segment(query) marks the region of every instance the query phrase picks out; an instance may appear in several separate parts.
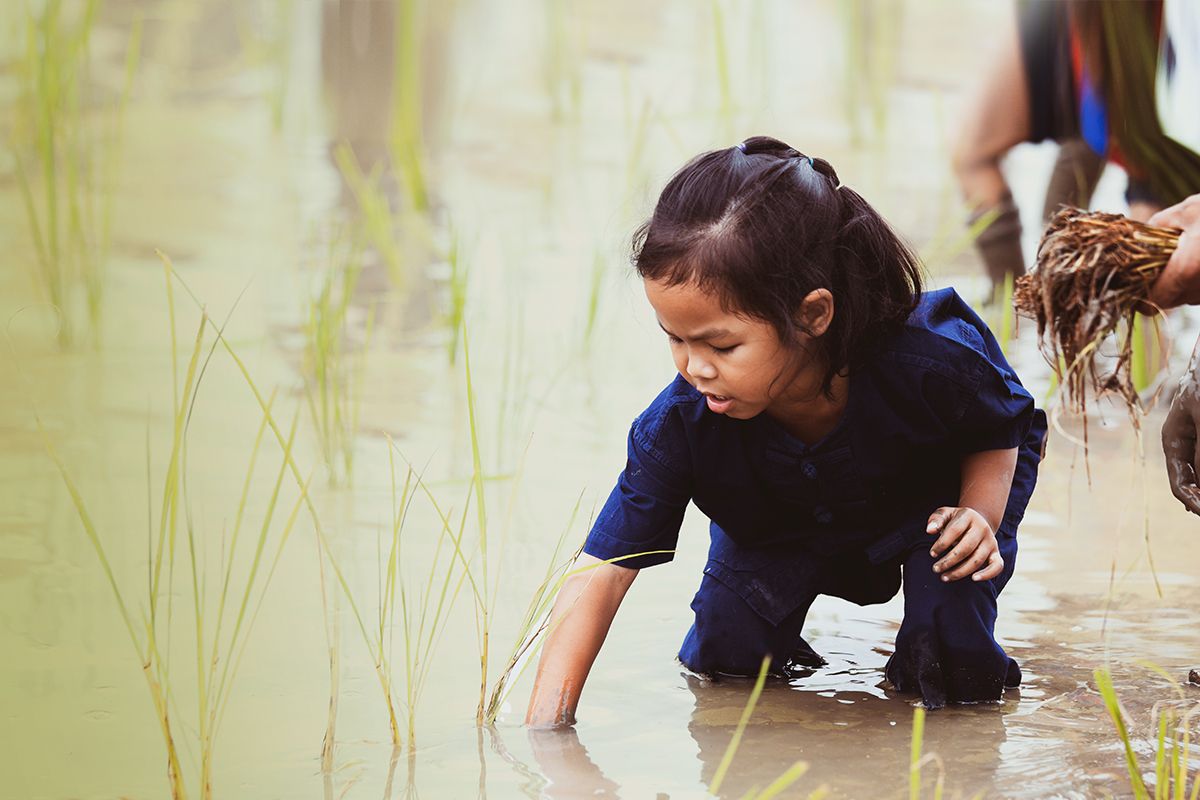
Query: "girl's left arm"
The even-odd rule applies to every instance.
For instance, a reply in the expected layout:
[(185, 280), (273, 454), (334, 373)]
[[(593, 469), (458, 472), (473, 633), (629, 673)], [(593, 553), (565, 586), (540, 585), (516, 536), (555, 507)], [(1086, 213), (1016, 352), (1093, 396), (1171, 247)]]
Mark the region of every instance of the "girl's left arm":
[(943, 581), (954, 581), (970, 575), (975, 580), (986, 580), (997, 576), (1003, 571), (1004, 561), (998, 550), (995, 533), (999, 526), (1010, 494), (1018, 452), (1016, 448), (971, 453), (963, 458), (959, 506), (938, 508), (930, 517), (927, 532), (938, 536), (931, 549), (931, 555), (938, 559), (933, 566), (934, 572), (941, 574)]

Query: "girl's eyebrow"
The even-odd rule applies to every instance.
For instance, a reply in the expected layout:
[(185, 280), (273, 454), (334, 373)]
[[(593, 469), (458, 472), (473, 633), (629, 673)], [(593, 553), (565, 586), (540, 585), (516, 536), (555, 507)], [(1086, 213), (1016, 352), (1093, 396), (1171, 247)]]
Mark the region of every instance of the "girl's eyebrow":
[[(732, 333), (726, 329), (716, 328), (711, 328), (701, 331), (690, 338), (696, 340), (701, 340), (714, 339), (729, 335)], [(667, 330), (660, 320), (656, 320), (663, 331), (669, 336), (673, 336), (676, 338), (684, 338), (676, 335)]]

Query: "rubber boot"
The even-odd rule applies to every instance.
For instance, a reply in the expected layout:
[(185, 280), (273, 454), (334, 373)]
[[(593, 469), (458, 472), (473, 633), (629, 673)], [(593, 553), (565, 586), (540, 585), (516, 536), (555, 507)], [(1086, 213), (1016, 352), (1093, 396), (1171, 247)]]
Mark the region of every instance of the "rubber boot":
[(1021, 244), (1021, 225), (1019, 213), (1011, 194), (1007, 190), (997, 205), (976, 210), (967, 221), (971, 227), (983, 217), (992, 216), (992, 222), (975, 238), (975, 245), (992, 285), (993, 298), (998, 294), (997, 290), (1003, 287), (1006, 276), (1011, 274), (1014, 279), (1026, 273)]
[(1106, 158), (1096, 153), (1083, 139), (1072, 139), (1061, 142), (1056, 160), (1047, 188), (1043, 213), (1043, 222), (1047, 221), (1064, 205), (1087, 208), (1106, 164)]

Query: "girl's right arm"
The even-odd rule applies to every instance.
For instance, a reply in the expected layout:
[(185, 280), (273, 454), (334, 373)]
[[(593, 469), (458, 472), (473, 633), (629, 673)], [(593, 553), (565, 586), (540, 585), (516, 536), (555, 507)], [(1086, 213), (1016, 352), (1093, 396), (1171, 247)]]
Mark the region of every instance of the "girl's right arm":
[(604, 562), (585, 553), (579, 557), (576, 567), (593, 567), (569, 578), (562, 587), (555, 602), (525, 721), (528, 726), (541, 728), (568, 726), (575, 723), (575, 713), (584, 683), (618, 609), (638, 570)]

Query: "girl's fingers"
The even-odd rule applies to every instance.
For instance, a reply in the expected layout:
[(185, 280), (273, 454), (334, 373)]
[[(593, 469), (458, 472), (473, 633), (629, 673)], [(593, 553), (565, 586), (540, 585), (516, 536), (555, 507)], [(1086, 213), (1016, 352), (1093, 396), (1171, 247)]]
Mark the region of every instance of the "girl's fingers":
[(938, 537), (931, 548), (931, 555), (936, 557), (944, 553), (960, 541), (971, 527), (972, 520), (970, 515), (966, 513), (964, 509), (953, 509), (948, 519), (943, 523)]
[(933, 565), (934, 572), (939, 573), (947, 572), (972, 555), (979, 547), (984, 535), (982, 530), (974, 526), (969, 526), (967, 531), (960, 536), (957, 542), (944, 553)]
[(993, 551), (989, 557), (984, 567), (972, 575), (972, 579), (976, 581), (988, 580), (999, 576), (1003, 571), (1005, 565), (1003, 558), (998, 551)]
[(927, 528), (927, 533), (932, 534), (938, 533), (956, 509), (952, 507), (940, 507), (933, 512), (929, 518)]
[(997, 575), (1003, 567), (1003, 562), (995, 548), (995, 544), (990, 542), (976, 548), (952, 570), (944, 572), (942, 576), (943, 581), (956, 581), (974, 573), (984, 572), (995, 568), (995, 562), (999, 559), (1000, 567), (996, 571)]

